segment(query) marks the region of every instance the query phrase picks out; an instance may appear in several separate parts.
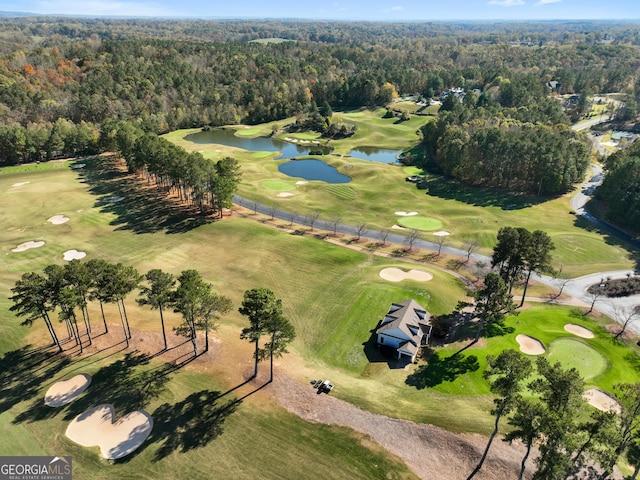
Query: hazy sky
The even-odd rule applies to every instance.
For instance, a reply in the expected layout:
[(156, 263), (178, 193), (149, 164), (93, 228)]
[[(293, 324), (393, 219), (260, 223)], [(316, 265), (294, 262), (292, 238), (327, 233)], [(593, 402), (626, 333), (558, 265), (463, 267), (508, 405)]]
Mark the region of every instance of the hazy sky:
[(187, 1), (167, 0), (0, 0), (0, 10), (38, 13), (43, 14), (67, 14), (97, 16), (135, 16), (221, 18), (286, 18), (352, 20), (477, 20), (498, 19), (511, 20), (544, 19), (640, 19), (640, 0), (270, 0), (191, 0)]

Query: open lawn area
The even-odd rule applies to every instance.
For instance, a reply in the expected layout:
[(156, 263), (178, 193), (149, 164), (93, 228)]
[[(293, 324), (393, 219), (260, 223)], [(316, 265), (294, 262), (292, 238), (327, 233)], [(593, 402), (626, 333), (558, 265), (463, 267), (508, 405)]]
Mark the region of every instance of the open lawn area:
[[(425, 190), (418, 189), (414, 183), (404, 181), (406, 177), (425, 173), (414, 168), (406, 168), (358, 159), (346, 156), (353, 147), (366, 146), (394, 149), (409, 148), (419, 140), (415, 132), (425, 117), (417, 117), (397, 125), (394, 119), (382, 119), (383, 110), (334, 113), (335, 119), (356, 124), (359, 128), (353, 137), (329, 143), (336, 148), (330, 155), (297, 158), (319, 158), (352, 179), (348, 184), (334, 185), (315, 180), (295, 187), (290, 197), (278, 196), (279, 190), (270, 187), (278, 182), (301, 180), (279, 172), (277, 167), (287, 159), (274, 161), (276, 154), (257, 153), (218, 145), (194, 144), (183, 138), (195, 130), (174, 131), (165, 137), (189, 150), (202, 151), (206, 157), (216, 159), (231, 155), (238, 159), (242, 167), (242, 178), (239, 193), (258, 202), (301, 214), (316, 212), (326, 221), (340, 216), (342, 223), (353, 225), (365, 223), (369, 229), (389, 229), (400, 222), (396, 211), (415, 212), (441, 224), (442, 229), (448, 231), (447, 245), (461, 247), (475, 239), (481, 244), (480, 252), (488, 255), (496, 241), (497, 232), (501, 226), (523, 227), (532, 230), (539, 229), (549, 233), (557, 248), (552, 253), (555, 266), (563, 265), (563, 276), (574, 277), (593, 272), (633, 268), (639, 259), (622, 243), (575, 216), (569, 203), (572, 193), (556, 198), (543, 198), (511, 194), (501, 191), (461, 186), (436, 175), (426, 175)], [(260, 125), (264, 136), (271, 133), (273, 124)]]

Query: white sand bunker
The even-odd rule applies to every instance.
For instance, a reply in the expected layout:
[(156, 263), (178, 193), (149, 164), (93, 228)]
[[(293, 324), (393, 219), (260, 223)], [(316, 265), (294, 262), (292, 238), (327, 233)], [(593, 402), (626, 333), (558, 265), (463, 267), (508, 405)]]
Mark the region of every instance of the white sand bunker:
[(544, 354), (546, 350), (542, 342), (535, 338), (527, 335), (520, 334), (516, 336), (516, 340), (518, 343), (522, 352), (528, 355), (539, 355)]
[(413, 269), (407, 272), (399, 268), (392, 267), (390, 268), (386, 268), (380, 271), (379, 276), (384, 279), (390, 281), (395, 282), (399, 282), (403, 280), (430, 281), (433, 277), (431, 273), (425, 271)]
[(151, 432), (153, 425), (153, 418), (144, 411), (135, 411), (127, 414), (115, 422), (115, 410), (111, 404), (103, 404), (83, 412), (70, 422), (65, 435), (74, 442), (86, 447), (99, 446), (103, 457), (109, 459), (119, 459), (133, 452), (144, 442)]
[(304, 185), (309, 183), (310, 182), (303, 180), (299, 180), (301, 181), (296, 181), (296, 185)]
[(400, 216), (413, 216), (418, 215), (418, 212), (414, 211), (410, 212), (401, 211), (397, 211), (396, 210), (395, 215)]
[(438, 232), (434, 232), (433, 235), (436, 236), (440, 237), (449, 236), (450, 234), (450, 232), (446, 231), (436, 231)]
[(66, 215), (59, 214), (51, 217), (46, 221), (48, 222), (57, 225), (63, 224), (69, 221), (70, 219), (71, 218), (64, 216)]
[(564, 324), (564, 330), (577, 336), (584, 338), (594, 338), (594, 333), (584, 327), (578, 325), (572, 324)]
[(87, 374), (79, 374), (67, 380), (57, 382), (50, 387), (47, 391), (44, 398), (44, 402), (47, 406), (54, 407), (59, 407), (68, 404), (84, 392), (91, 382), (91, 376)]
[(87, 164), (80, 163), (78, 164), (76, 164), (70, 165), (71, 170), (72, 169), (81, 169), (85, 167), (86, 165)]
[(289, 192), (282, 192), (277, 195), (279, 197), (289, 197), (293, 196), (293, 193)]
[(22, 182), (17, 182), (12, 184), (11, 186), (14, 187), (20, 187), (30, 183), (29, 181), (20, 181)]
[(396, 224), (397, 225), (394, 225), (390, 228), (395, 229), (406, 230), (406, 227), (401, 226)]
[(63, 255), (63, 259), (66, 261), (70, 261), (75, 259), (79, 260), (85, 257), (86, 256), (86, 252), (78, 251), (74, 249), (66, 251)]
[(616, 399), (605, 393), (597, 389), (589, 389), (584, 392), (583, 396), (588, 403), (598, 409), (602, 411), (613, 411), (617, 413), (621, 412), (620, 406)]
[(41, 247), (46, 244), (45, 243), (44, 241), (30, 241), (20, 244), (11, 250), (13, 252), (22, 252), (33, 248), (37, 248)]

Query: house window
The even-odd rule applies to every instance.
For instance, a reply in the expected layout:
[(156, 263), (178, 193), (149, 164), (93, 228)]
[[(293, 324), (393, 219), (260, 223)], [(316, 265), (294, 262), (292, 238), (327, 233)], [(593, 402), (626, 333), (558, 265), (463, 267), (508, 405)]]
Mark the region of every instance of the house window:
[(384, 344), (384, 337), (379, 337), (379, 342), (380, 344)]

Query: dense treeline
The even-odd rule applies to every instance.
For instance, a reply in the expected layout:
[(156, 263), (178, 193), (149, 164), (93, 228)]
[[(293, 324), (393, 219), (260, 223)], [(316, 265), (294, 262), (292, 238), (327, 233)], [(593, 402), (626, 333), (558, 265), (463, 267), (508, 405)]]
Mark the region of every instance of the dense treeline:
[(570, 189), (572, 185), (582, 179), (589, 162), (587, 147), (577, 134), (568, 128), (559, 103), (530, 76), (514, 76), (510, 79), (500, 78), (477, 98), (469, 92), (461, 102), (455, 95), (449, 95), (442, 104), (440, 117), (422, 128), (423, 144), (425, 155), (424, 166), (432, 170), (436, 170), (467, 184), (485, 186), (542, 195), (562, 193)]
[(209, 161), (198, 152), (188, 152), (165, 139), (154, 134), (145, 132), (128, 121), (109, 121), (102, 125), (99, 142), (103, 150), (118, 152), (124, 159), (130, 172), (141, 173), (149, 179), (153, 178), (158, 186), (177, 195), (182, 200), (197, 206), (202, 213), (211, 208), (221, 217), (224, 209), (232, 206), (232, 197), (240, 180), (239, 164), (234, 158), (226, 157), (216, 162)]
[(626, 149), (617, 152), (606, 159), (605, 164), (606, 175), (604, 181), (597, 191), (597, 197), (605, 203), (607, 218), (616, 223), (635, 232), (640, 232), (640, 142), (636, 141)]
[[(158, 133), (182, 127), (274, 120), (306, 112), (314, 100), (318, 106), (327, 101), (333, 108), (386, 104), (394, 92), (433, 95), (448, 87), (477, 88), (484, 92), (501, 78), (508, 79), (516, 73), (530, 73), (538, 89), (551, 79), (561, 80), (563, 92), (588, 92), (625, 91), (637, 97), (638, 45), (629, 25), (603, 24), (405, 24), (294, 22), (234, 22), (49, 19), (10, 19), (1, 23), (4, 33), (0, 61), (0, 119), (5, 125), (49, 126), (60, 118), (99, 124), (107, 119), (139, 119), (146, 130)], [(246, 40), (276, 36), (296, 41), (262, 44)], [(513, 95), (527, 93), (521, 89)]]

